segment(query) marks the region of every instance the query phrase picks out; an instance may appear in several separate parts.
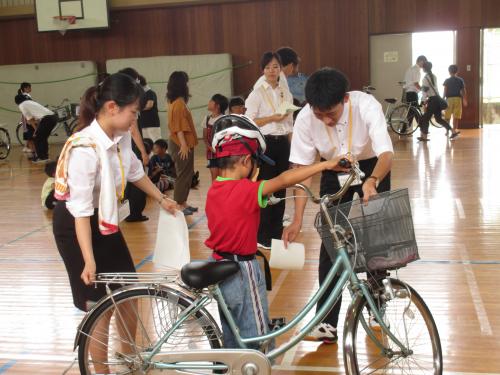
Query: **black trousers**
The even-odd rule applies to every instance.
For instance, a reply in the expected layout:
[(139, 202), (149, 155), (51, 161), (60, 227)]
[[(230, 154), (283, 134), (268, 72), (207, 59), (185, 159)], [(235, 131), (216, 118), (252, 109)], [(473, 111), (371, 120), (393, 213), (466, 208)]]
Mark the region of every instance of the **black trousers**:
[[(265, 136), (267, 146), (265, 155), (275, 161), (276, 165), (272, 166), (265, 163), (260, 166), (259, 180), (269, 180), (288, 170), (289, 166), (290, 144), (288, 136)], [(285, 209), (285, 200), (277, 204), (269, 206), (261, 210), (260, 218), (260, 222), (258, 234), (258, 242), (265, 245), (270, 245), (272, 238), (281, 239), (283, 228), (283, 217)], [(274, 193), (274, 197), (283, 198), (286, 196), (286, 190), (282, 190)]]
[(426, 111), (423, 115), (420, 122), (420, 129), (423, 134), (428, 134), (429, 122), (432, 116), (434, 116), (435, 121), (440, 124), (448, 131), (452, 131), (450, 124), (442, 118), (442, 111), (440, 105), (439, 96), (433, 96), (429, 97)]
[(57, 123), (57, 115), (50, 115), (42, 118), (39, 123), (34, 135), (34, 143), (36, 151), (37, 157), (41, 159), (48, 159), (48, 139), (51, 132)]
[[(406, 91), (405, 98), (406, 103), (416, 107), (418, 106), (418, 93), (414, 92), (407, 92)], [(414, 111), (409, 111), (407, 115), (408, 124), (411, 124), (415, 115)]]
[[(337, 176), (337, 172), (333, 171), (324, 171), (321, 176), (320, 185), (320, 195), (336, 193), (341, 187)], [(322, 285), (328, 273), (332, 267), (332, 261), (323, 243), (320, 250), (319, 269), (319, 284)], [(341, 305), (342, 295), (332, 309), (322, 321), (335, 327), (337, 327)], [(379, 158), (375, 158), (359, 161), (359, 167), (365, 174), (365, 179), (371, 175)], [(350, 187), (342, 199), (341, 203), (352, 201), (355, 191), (361, 197), (363, 196), (362, 185), (358, 185)], [(317, 311), (325, 303), (329, 295), (340, 278), (336, 276), (325, 293), (318, 302)], [(376, 191), (381, 192), (390, 191), (390, 172), (380, 183)]]
[[(146, 206), (146, 194), (132, 183), (128, 182), (126, 186), (125, 193), (125, 197), (129, 202), (130, 209), (130, 213), (129, 217), (134, 218), (139, 218), (143, 216), (142, 213)], [(142, 158), (139, 150), (133, 141), (132, 143), (132, 148), (134, 153), (138, 159), (142, 162)]]

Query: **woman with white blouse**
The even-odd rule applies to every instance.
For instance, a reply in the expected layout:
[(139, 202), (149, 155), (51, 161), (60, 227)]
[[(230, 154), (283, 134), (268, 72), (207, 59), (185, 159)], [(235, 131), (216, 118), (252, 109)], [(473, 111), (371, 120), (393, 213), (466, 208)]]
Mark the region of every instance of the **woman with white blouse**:
[[(293, 98), (285, 82), (280, 79), (282, 64), (278, 54), (271, 52), (266, 52), (261, 59), (261, 68), (265, 79), (257, 81), (252, 92), (244, 103), (247, 109), (246, 115), (256, 123), (265, 137), (267, 145), (266, 155), (276, 162), (274, 166), (265, 164), (261, 165), (258, 179), (272, 179), (288, 169), (289, 165), (290, 143), (289, 139), (293, 129), (293, 114), (280, 114), (285, 107), (293, 102)], [(283, 217), (286, 203), (283, 201), (278, 204), (261, 209), (261, 217), (258, 238), (259, 247), (270, 249), (272, 238), (280, 239), (283, 231)], [(280, 198), (285, 197), (287, 191), (283, 190), (273, 194)]]
[[(54, 209), (53, 230), (56, 243), (67, 270), (72, 291), (75, 307), (87, 312), (106, 292), (103, 285), (93, 286), (96, 273), (113, 272), (135, 272), (135, 267), (126, 243), (118, 225), (119, 221), (127, 216), (126, 204), (123, 200), (125, 187), (128, 180), (159, 203), (167, 211), (174, 213), (177, 205), (162, 194), (144, 173), (141, 162), (132, 152), (130, 128), (140, 111), (139, 102), (143, 90), (130, 76), (118, 73), (110, 76), (97, 86), (89, 88), (83, 96), (81, 104), (80, 121), (83, 129), (68, 139), (59, 158), (56, 174), (56, 198), (60, 200)], [(90, 348), (96, 372), (107, 373), (106, 354), (96, 348)], [(137, 322), (126, 322), (128, 331), (134, 331)], [(99, 329), (106, 333), (110, 325), (103, 321)], [(121, 348), (126, 352), (127, 348)]]

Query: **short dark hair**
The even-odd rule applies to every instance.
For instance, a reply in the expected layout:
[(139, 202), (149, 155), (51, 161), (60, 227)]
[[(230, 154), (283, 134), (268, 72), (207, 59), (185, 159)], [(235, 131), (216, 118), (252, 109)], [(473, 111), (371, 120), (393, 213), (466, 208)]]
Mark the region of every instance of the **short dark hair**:
[(261, 59), (260, 65), (261, 67), (262, 72), (268, 64), (274, 59), (276, 59), (281, 67), (282, 66), (283, 66), (280, 56), (280, 55), (275, 52), (273, 52), (269, 51), (264, 53)]
[(423, 62), (427, 62), (427, 60), (426, 56), (422, 55), (421, 55), (417, 57), (416, 62), (416, 63)]
[(138, 71), (133, 68), (129, 67), (117, 71), (120, 73), (127, 75), (135, 80), (139, 79), (140, 75), (139, 75)]
[(448, 70), (450, 74), (454, 74), (458, 73), (458, 66), (454, 64), (453, 64), (449, 66)]
[(229, 104), (229, 109), (230, 109), (235, 106), (239, 106), (243, 105), (244, 107), (245, 103), (245, 102), (243, 98), (239, 96), (238, 96), (230, 99)]
[(182, 97), (187, 104), (190, 96), (189, 91), (188, 85), (189, 77), (187, 73), (183, 71), (174, 71), (170, 76), (167, 85), (167, 92), (166, 96), (169, 102), (174, 102), (177, 98)]
[(326, 67), (314, 72), (308, 79), (305, 88), (305, 94), (307, 102), (313, 107), (317, 108), (322, 111), (327, 110), (341, 102), (342, 102), (349, 88), (349, 82), (346, 76), (341, 72), (332, 68)]
[(299, 64), (299, 59), (298, 55), (292, 48), (288, 47), (281, 47), (275, 52), (280, 56), (283, 67), (284, 66), (286, 66), (290, 64), (297, 65)]
[(227, 97), (221, 94), (216, 94), (212, 96), (211, 100), (213, 101), (219, 106), (219, 110), (221, 114), (224, 114), (226, 111), (229, 105)]
[(168, 148), (168, 144), (166, 140), (164, 139), (159, 139), (155, 141), (154, 144), (155, 145), (163, 149), (167, 150)]
[(57, 164), (57, 160), (55, 161), (51, 161), (46, 164), (44, 170), (47, 176), (50, 177), (54, 177), (56, 172)]
[(217, 167), (221, 169), (233, 169), (236, 164), (243, 158), (247, 155), (237, 155), (235, 156), (230, 156), (217, 159)]

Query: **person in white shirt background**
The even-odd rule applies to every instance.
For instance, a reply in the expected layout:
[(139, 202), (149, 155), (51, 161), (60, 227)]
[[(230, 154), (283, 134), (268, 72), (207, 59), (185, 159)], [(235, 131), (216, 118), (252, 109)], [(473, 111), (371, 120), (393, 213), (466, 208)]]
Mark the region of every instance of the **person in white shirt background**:
[[(130, 128), (139, 113), (139, 101), (143, 92), (141, 87), (129, 76), (117, 73), (105, 79), (102, 84), (88, 89), (82, 98), (80, 120), (83, 129), (68, 140), (60, 156), (56, 173), (56, 198), (61, 199), (54, 208), (53, 223), (53, 230), (55, 241), (68, 273), (75, 306), (81, 310), (88, 311), (95, 302), (107, 294), (103, 285), (95, 287), (93, 283), (96, 273), (109, 272), (135, 272), (135, 267), (126, 243), (118, 225), (119, 207), (124, 195), (125, 184), (130, 181), (160, 204), (163, 209), (174, 213), (177, 205), (162, 194), (145, 174), (141, 162), (132, 151)], [(97, 372), (107, 373), (105, 353), (99, 347), (91, 349), (97, 367), (100, 362), (103, 368), (96, 368)], [(61, 177), (68, 184), (65, 196), (57, 196)], [(86, 139), (88, 143), (78, 147), (70, 147)], [(102, 206), (113, 207), (113, 212), (106, 213)], [(131, 333), (135, 329), (133, 321), (128, 328)], [(111, 184), (111, 193), (103, 196), (110, 189), (102, 189)], [(106, 221), (101, 216), (107, 214), (111, 220)], [(104, 321), (101, 328), (105, 331), (107, 327)], [(110, 165), (106, 173), (104, 165)]]
[[(419, 102), (418, 94), (421, 90), (421, 84), (420, 86), (421, 76), (421, 70), (424, 64), (427, 60), (426, 56), (421, 55), (417, 57), (415, 65), (412, 66), (405, 71), (404, 82), (405, 82), (403, 87), (405, 91), (405, 102), (413, 106), (418, 106)], [(409, 111), (407, 118), (409, 124), (413, 121), (414, 113), (413, 111)]]
[[(282, 74), (282, 66), (280, 57), (277, 53), (265, 52), (261, 60), (261, 68), (264, 75), (257, 82), (245, 103), (247, 109), (246, 116), (252, 119), (259, 127), (266, 140), (267, 146), (266, 155), (275, 162), (274, 166), (263, 164), (260, 169), (258, 180), (266, 180), (274, 178), (288, 169), (289, 165), (290, 143), (289, 138), (293, 129), (293, 119), (292, 114), (279, 114), (280, 107), (288, 103), (292, 104), (293, 99), (285, 79), (280, 78)], [(281, 239), (283, 228), (283, 217), (285, 209), (285, 202), (283, 201), (277, 204), (261, 209), (261, 213), (258, 237), (259, 246), (266, 249), (270, 249), (272, 238)], [(276, 197), (281, 198), (285, 197), (287, 191), (283, 190), (275, 193)]]
[[(23, 126), (23, 140), (26, 141), (26, 146), (23, 147), (22, 152), (29, 153), (33, 154), (31, 156), (35, 156), (35, 148), (34, 144), (33, 139), (34, 128), (30, 125), (29, 125), (23, 115), (21, 119)], [(25, 97), (30, 100), (32, 100), (31, 94), (32, 88), (30, 82), (22, 82), (18, 90), (17, 94)], [(17, 105), (17, 99), (16, 102)]]
[[(360, 185), (351, 186), (342, 201), (352, 201), (355, 192), (366, 200), (380, 192), (390, 190), (390, 173), (393, 156), (392, 142), (388, 133), (384, 115), (381, 105), (373, 96), (357, 91), (348, 92), (349, 82), (343, 73), (331, 68), (323, 68), (311, 75), (306, 84), (305, 93), (308, 104), (301, 110), (295, 122), (290, 155), (290, 162), (297, 168), (313, 164), (318, 154), (322, 159), (329, 160), (341, 154), (351, 154), (354, 159), (358, 160), (360, 169), (366, 174)], [(337, 326), (341, 302), (340, 298), (333, 308), (323, 321), (310, 332), (306, 339), (328, 343), (337, 342)], [(295, 201), (295, 210), (292, 223), (282, 231), (285, 244), (294, 240), (300, 231), (307, 198), (297, 197)], [(320, 195), (336, 193), (340, 188), (339, 173), (334, 171), (326, 171), (322, 173), (320, 185)], [(320, 286), (333, 265), (323, 243), (320, 250), (319, 271), (319, 280)], [(318, 303), (318, 308), (323, 305), (338, 279), (335, 279)], [(308, 179), (302, 183), (310, 188), (312, 179)]]
[(48, 139), (51, 132), (57, 123), (58, 118), (56, 114), (47, 108), (32, 100), (27, 96), (23, 94), (19, 94), (15, 97), (15, 101), (28, 124), (34, 129), (33, 138), (36, 156), (31, 160), (35, 163), (45, 163), (49, 161), (49, 150)]

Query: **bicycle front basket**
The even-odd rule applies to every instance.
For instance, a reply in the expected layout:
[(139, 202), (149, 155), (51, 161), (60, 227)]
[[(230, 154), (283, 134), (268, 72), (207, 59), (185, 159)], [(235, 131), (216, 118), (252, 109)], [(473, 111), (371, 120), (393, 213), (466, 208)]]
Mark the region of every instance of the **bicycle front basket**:
[[(357, 242), (357, 253), (355, 257), (353, 246), (347, 246), (352, 260), (356, 257), (356, 262), (353, 266), (356, 272), (365, 272), (383, 270), (397, 269), (419, 259), (418, 249), (415, 236), (407, 188), (388, 192), (380, 193), (365, 205), (360, 199), (338, 205), (333, 205), (328, 209), (328, 213), (334, 223), (341, 226), (348, 234), (354, 230)], [(316, 226), (325, 246), (331, 251), (333, 247), (333, 239), (325, 220), (319, 217), (316, 221)]]

